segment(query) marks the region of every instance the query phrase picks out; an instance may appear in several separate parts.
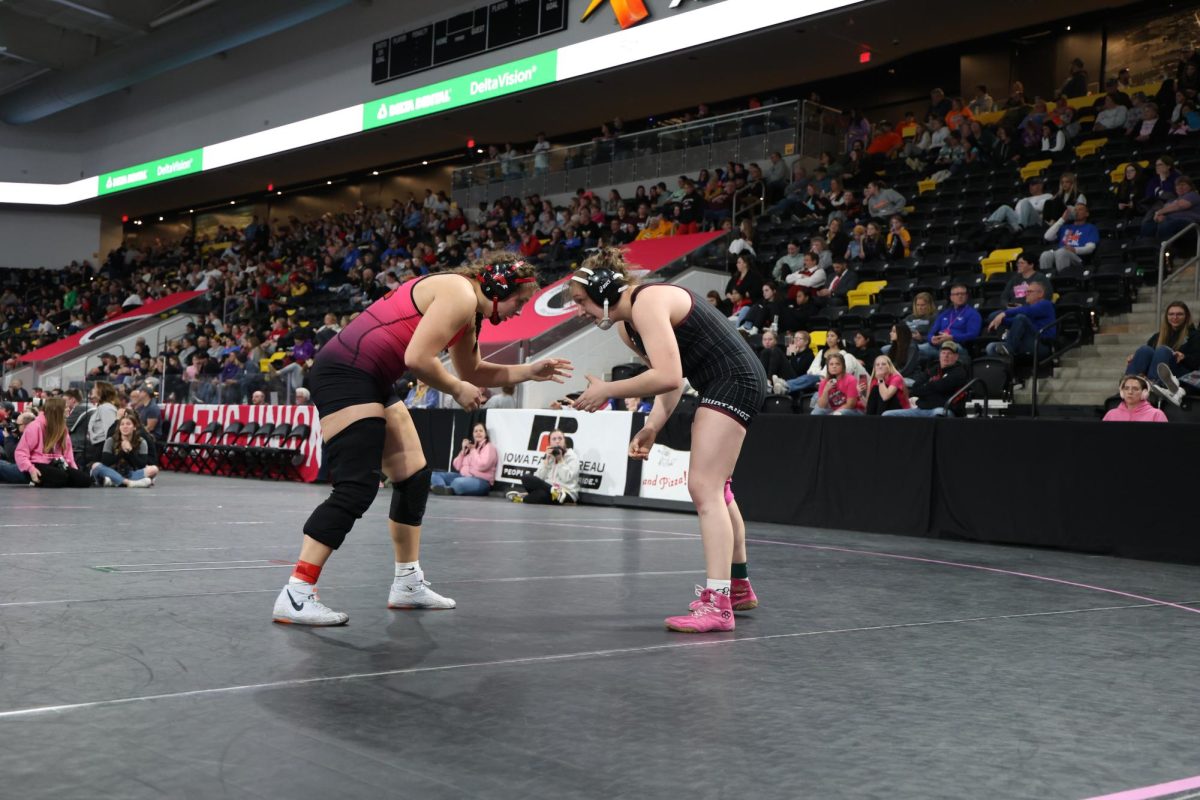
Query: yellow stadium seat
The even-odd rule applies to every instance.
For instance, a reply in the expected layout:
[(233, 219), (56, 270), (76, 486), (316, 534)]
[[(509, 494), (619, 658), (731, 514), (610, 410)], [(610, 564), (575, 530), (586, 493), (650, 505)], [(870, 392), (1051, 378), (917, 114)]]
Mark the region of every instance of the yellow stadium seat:
[(1022, 248), (1011, 248), (992, 251), (986, 258), (981, 261), (981, 269), (986, 279), (993, 275), (1008, 271), (1011, 265), (1022, 252)]
[(1006, 112), (1002, 110), (998, 110), (984, 114), (975, 115), (975, 119), (985, 126), (999, 123), (1003, 118)]
[(827, 341), (827, 331), (821, 330), (810, 332), (810, 349), (815, 355), (819, 349), (825, 345)]
[(989, 279), (996, 274), (1001, 274), (1008, 271), (1008, 263), (1000, 262), (981, 262), (981, 270), (985, 280)]
[(1093, 139), (1083, 142), (1076, 146), (1075, 151), (1077, 157), (1086, 157), (1092, 155), (1108, 143), (1108, 138), (1102, 138), (1098, 139)]
[(919, 181), (918, 186), (919, 194), (923, 194), (928, 192), (935, 191), (937, 186), (937, 181), (929, 179)]
[(1127, 93), (1130, 97), (1139, 92), (1143, 93), (1146, 97), (1151, 98), (1158, 94), (1162, 86), (1162, 81), (1151, 83), (1130, 87)]
[(881, 289), (887, 285), (887, 281), (864, 281), (855, 288), (847, 293), (848, 304), (850, 308), (866, 305), (870, 305), (872, 299)]
[(1020, 173), (1021, 180), (1027, 180), (1032, 177), (1039, 175), (1047, 168), (1051, 165), (1052, 161), (1047, 159), (1043, 160), (1032, 161), (1021, 168)]
[[(1124, 171), (1130, 162), (1123, 162), (1110, 172), (1110, 179), (1112, 184), (1120, 184), (1124, 179)], [(1149, 167), (1150, 162), (1143, 159), (1137, 163), (1144, 169)]]

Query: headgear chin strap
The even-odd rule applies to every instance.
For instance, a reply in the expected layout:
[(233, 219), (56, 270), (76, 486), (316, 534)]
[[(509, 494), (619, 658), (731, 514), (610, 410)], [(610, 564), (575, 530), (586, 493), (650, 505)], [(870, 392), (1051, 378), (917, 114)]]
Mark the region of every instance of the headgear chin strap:
[(609, 301), (606, 299), (603, 304), (603, 313), (604, 315), (602, 319), (596, 322), (597, 327), (602, 330), (607, 330), (611, 328), (613, 324), (613, 320), (609, 316)]

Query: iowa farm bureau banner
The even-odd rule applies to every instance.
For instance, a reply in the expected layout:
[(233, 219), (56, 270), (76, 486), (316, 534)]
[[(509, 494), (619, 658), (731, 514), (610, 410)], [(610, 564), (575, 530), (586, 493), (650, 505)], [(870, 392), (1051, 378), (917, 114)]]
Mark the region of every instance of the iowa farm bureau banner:
[[(634, 414), (622, 411), (604, 411), (591, 414), (569, 411), (523, 409), (519, 410), (490, 410), (486, 417), (489, 436), (498, 453), (497, 482), (519, 483), (522, 477), (536, 471), (548, 446), (550, 431), (561, 429), (581, 462), (581, 492), (609, 496), (623, 495), (691, 503), (687, 485), (690, 453), (655, 444), (646, 462), (630, 462), (627, 456), (628, 443), (640, 423), (636, 423)], [(630, 474), (637, 479), (633, 486), (629, 485)]]
[(555, 429), (562, 430), (570, 447), (580, 459), (581, 491), (611, 496), (625, 494), (628, 459), (626, 453), (632, 433), (633, 414), (626, 412), (599, 412), (592, 414), (570, 411), (521, 409), (517, 410), (490, 410), (487, 415), (487, 425), (490, 438), (498, 453), (497, 480), (510, 483), (519, 483), (522, 476), (536, 472), (548, 447), (549, 435)]

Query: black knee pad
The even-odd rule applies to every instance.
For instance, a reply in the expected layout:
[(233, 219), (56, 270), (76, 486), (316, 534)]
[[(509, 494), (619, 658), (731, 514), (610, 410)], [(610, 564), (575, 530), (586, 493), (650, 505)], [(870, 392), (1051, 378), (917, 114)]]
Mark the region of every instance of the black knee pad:
[(431, 470), (426, 466), (405, 480), (393, 483), (393, 492), (389, 514), (389, 518), (396, 523), (412, 526), (421, 526), (431, 486)]
[(313, 511), (304, 526), (304, 534), (334, 549), (340, 546), (355, 522), (369, 509), (377, 494), (380, 481), (386, 426), (384, 418), (367, 418), (353, 423), (324, 445), (323, 456), (333, 490), (329, 497)]

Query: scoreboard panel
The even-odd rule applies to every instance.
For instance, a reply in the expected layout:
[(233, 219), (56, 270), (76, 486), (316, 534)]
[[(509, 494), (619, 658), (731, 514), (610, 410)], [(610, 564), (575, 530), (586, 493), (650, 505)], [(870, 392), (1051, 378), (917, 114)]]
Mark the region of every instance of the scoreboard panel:
[(567, 0), (496, 0), (486, 5), (374, 42), (372, 49), (372, 83), (379, 84), (435, 67), (564, 30), (567, 22), (566, 10)]

